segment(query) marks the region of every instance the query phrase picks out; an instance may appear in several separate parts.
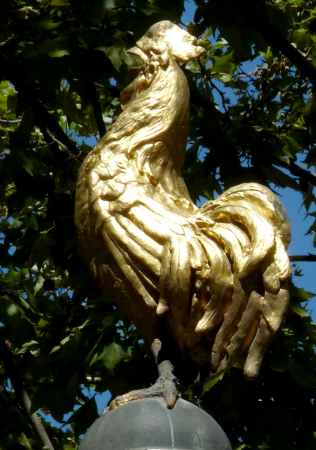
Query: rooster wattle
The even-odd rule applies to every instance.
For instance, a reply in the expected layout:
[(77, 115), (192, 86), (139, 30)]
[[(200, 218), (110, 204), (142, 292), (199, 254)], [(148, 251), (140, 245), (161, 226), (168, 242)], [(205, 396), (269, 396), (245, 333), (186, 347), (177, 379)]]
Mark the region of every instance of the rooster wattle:
[(200, 56), (203, 50), (190, 34), (168, 21), (162, 21), (152, 26), (130, 51), (138, 55), (144, 63), (135, 79), (122, 93), (122, 111), (107, 133), (83, 162), (77, 184), (75, 218), (81, 249), (99, 286), (104, 289), (110, 289), (117, 304), (150, 342), (157, 337), (158, 322), (164, 321), (179, 350), (200, 366), (208, 366), (214, 373), (230, 365), (240, 365), (248, 377), (256, 376), (260, 368), (264, 353), (271, 339), (279, 328), (288, 304), (289, 259), (286, 250), (290, 237), (289, 225), (279, 199), (266, 187), (256, 183), (245, 183), (229, 189), (215, 200), (208, 202), (199, 208), (193, 203), (181, 174), (188, 131), (189, 92), (187, 80), (179, 64)]

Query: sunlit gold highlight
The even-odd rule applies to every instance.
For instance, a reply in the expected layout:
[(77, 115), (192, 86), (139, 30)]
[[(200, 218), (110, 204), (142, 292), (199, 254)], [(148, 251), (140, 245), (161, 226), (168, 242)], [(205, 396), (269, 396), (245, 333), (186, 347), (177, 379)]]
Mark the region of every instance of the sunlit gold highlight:
[(153, 25), (132, 50), (143, 60), (143, 65), (134, 81), (122, 92), (122, 112), (93, 151), (89, 153), (81, 167), (77, 184), (75, 221), (78, 229), (81, 250), (99, 284), (138, 327), (149, 342), (154, 338), (158, 318), (165, 320), (180, 350), (187, 353), (196, 363), (208, 365), (215, 371), (223, 370), (228, 364), (241, 366), (248, 377), (257, 375), (265, 351), (272, 337), (279, 328), (288, 304), (287, 286), (290, 273), (289, 261), (286, 250), (290, 237), (289, 226), (280, 202), (268, 188), (256, 183), (245, 183), (229, 189), (214, 201), (209, 201), (200, 208), (193, 203), (181, 174), (188, 131), (189, 92), (187, 80), (179, 64), (200, 56), (203, 50), (191, 35), (167, 20)]

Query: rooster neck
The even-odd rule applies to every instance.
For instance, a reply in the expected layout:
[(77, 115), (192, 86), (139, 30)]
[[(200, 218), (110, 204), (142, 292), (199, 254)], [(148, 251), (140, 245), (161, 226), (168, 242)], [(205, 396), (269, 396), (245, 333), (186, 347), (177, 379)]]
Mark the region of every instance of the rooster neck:
[(185, 152), (185, 144), (188, 132), (189, 104), (189, 90), (186, 78), (182, 70), (174, 60), (170, 59), (168, 66), (164, 68), (159, 66), (146, 82), (144, 82), (146, 71), (139, 75), (124, 92), (129, 99), (121, 113), (105, 137), (98, 146), (103, 163), (119, 159), (122, 165), (126, 165), (129, 173), (128, 178), (132, 178), (143, 185), (149, 195), (154, 199), (176, 211), (182, 210), (192, 212), (193, 204), (184, 181), (181, 175)]
[(124, 106), (123, 110), (105, 137), (100, 143), (105, 151), (111, 150), (116, 153), (125, 153), (130, 157), (135, 153), (144, 150), (145, 145), (163, 141), (168, 148), (168, 159), (173, 159), (175, 165), (181, 168), (184, 157), (184, 147), (188, 132), (189, 88), (184, 73), (175, 61), (171, 59), (166, 68), (159, 66), (152, 75), (145, 70), (123, 91), (123, 99), (126, 94), (130, 100)]
[(141, 142), (135, 146), (135, 150), (132, 154), (132, 163), (138, 175), (142, 177), (147, 184), (153, 198), (179, 212), (182, 207), (191, 209), (192, 202), (181, 174), (185, 152), (185, 144), (188, 132), (189, 104), (189, 93), (188, 84), (184, 74), (176, 62), (171, 61), (167, 69), (160, 68), (150, 87), (140, 97), (142, 102), (145, 106), (144, 111), (147, 116), (144, 126), (140, 131), (139, 135)]

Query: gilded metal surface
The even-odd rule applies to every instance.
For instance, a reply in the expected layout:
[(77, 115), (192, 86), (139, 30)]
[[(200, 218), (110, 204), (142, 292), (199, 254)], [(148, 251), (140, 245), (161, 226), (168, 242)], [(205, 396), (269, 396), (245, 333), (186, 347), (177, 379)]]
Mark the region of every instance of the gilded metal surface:
[(200, 209), (193, 203), (181, 174), (188, 128), (189, 92), (187, 80), (179, 64), (198, 57), (203, 51), (191, 35), (168, 21), (163, 21), (152, 26), (131, 51), (142, 59), (143, 65), (135, 79), (122, 93), (122, 112), (96, 147), (86, 158), (80, 170), (77, 187), (75, 218), (82, 252), (100, 286), (115, 298), (119, 306), (140, 329), (149, 341), (155, 336), (157, 317), (163, 315), (180, 349), (200, 364), (210, 364), (214, 370), (220, 370), (230, 364), (242, 366), (246, 375), (250, 377), (257, 375), (266, 348), (280, 325), (288, 304), (287, 282), (290, 274), (289, 260), (286, 251), (290, 238), (289, 226), (280, 202), (267, 187), (254, 183), (245, 183), (229, 189), (218, 198), (205, 204)]

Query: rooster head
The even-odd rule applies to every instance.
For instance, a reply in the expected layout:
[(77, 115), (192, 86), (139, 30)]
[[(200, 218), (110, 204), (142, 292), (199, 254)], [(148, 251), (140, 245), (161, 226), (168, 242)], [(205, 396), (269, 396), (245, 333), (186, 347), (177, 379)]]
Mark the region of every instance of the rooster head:
[(189, 33), (178, 26), (169, 21), (165, 20), (157, 23), (151, 26), (141, 39), (137, 40), (136, 47), (130, 48), (129, 52), (137, 55), (146, 62), (157, 55), (165, 64), (171, 57), (180, 63), (185, 63), (192, 59), (199, 57), (205, 50), (202, 46), (200, 46), (197, 39)]

